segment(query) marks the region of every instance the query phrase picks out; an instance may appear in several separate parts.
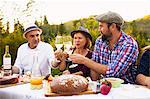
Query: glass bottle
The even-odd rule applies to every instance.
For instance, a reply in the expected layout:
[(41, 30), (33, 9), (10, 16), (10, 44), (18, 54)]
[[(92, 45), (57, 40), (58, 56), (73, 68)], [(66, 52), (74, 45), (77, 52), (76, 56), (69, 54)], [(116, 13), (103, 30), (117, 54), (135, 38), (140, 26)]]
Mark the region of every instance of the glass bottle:
[(4, 75), (8, 76), (11, 75), (11, 68), (12, 70), (11, 61), (11, 56), (9, 52), (9, 46), (7, 44), (5, 47), (5, 54), (3, 56), (3, 63)]
[(42, 87), (42, 74), (40, 70), (40, 66), (39, 66), (37, 53), (35, 53), (34, 56), (33, 62), (32, 71), (30, 83), (31, 85), (31, 89), (41, 89)]
[(34, 56), (32, 70), (32, 76), (42, 76), (39, 65), (38, 61), (38, 57), (37, 53), (38, 55), (37, 51), (35, 54), (34, 52)]

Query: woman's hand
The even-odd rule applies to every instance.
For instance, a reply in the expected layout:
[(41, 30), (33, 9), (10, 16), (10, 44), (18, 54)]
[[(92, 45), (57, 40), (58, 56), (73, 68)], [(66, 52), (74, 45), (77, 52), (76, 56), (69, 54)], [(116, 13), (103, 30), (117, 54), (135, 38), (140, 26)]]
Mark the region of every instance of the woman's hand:
[(73, 63), (84, 64), (84, 60), (87, 58), (85, 56), (78, 54), (73, 54), (69, 56), (69, 57)]
[(57, 52), (56, 50), (54, 54), (56, 59), (62, 61), (68, 58), (68, 54), (67, 53), (62, 51), (63, 50), (57, 50)]
[(67, 70), (66, 70), (62, 73), (65, 74), (69, 74), (71, 73)]
[(51, 63), (54, 65), (52, 66), (56, 68), (57, 66), (61, 71), (65, 70), (66, 66), (66, 61), (64, 61), (68, 58), (68, 54), (64, 52), (61, 50), (57, 50), (57, 52), (56, 50), (54, 54), (55, 56), (55, 60), (52, 61), (55, 61)]

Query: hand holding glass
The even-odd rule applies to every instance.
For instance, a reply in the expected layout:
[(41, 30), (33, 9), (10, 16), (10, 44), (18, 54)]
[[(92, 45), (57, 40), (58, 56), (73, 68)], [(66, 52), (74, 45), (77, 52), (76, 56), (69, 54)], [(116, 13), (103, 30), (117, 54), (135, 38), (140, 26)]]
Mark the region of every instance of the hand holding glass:
[[(64, 42), (64, 47), (65, 47), (64, 51), (68, 53), (70, 55), (71, 55), (74, 49), (73, 47), (72, 49), (72, 40), (71, 36), (65, 36), (64, 39), (65, 37)], [(69, 62), (72, 64), (68, 67), (71, 68), (73, 68), (77, 66), (78, 66), (78, 64), (72, 63), (72, 62), (69, 58), (68, 61)]]
[(58, 51), (59, 50), (62, 48), (63, 44), (63, 40), (62, 36), (56, 36), (55, 45)]
[(64, 36), (64, 43), (63, 41), (64, 47), (64, 51), (68, 53), (69, 55), (72, 54), (73, 49), (71, 49), (72, 45), (72, 40), (71, 36)]

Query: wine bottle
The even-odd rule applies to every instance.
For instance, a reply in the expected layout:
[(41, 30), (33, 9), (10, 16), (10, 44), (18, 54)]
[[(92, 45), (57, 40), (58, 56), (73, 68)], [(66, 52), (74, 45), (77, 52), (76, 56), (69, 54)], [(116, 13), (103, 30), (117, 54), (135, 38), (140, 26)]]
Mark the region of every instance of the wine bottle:
[(12, 70), (11, 61), (11, 56), (9, 52), (9, 46), (7, 44), (5, 47), (5, 54), (3, 56), (3, 64), (4, 74), (9, 75), (11, 75), (11, 68)]
[(7, 44), (5, 47), (5, 54), (3, 56), (3, 65), (4, 67), (2, 68), (9, 70), (7, 69), (11, 69), (11, 56), (9, 52), (9, 46)]

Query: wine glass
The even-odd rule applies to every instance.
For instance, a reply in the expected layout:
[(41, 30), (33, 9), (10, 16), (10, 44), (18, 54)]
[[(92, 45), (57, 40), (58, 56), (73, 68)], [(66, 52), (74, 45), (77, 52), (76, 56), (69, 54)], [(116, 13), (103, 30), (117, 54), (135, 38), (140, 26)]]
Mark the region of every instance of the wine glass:
[(55, 41), (55, 45), (58, 51), (59, 50), (63, 47), (63, 40), (62, 36), (56, 36)]
[[(64, 36), (64, 43), (63, 41), (64, 47), (64, 51), (70, 55), (71, 55), (74, 49), (72, 46), (72, 37), (70, 36)], [(70, 62), (71, 66), (70, 64), (69, 68), (73, 68), (77, 66), (78, 66), (78, 64), (72, 63), (71, 59), (67, 58), (69, 59), (66, 61)]]
[(64, 38), (63, 42), (64, 46), (64, 51), (68, 53), (69, 55), (72, 54), (73, 50), (71, 47), (72, 47), (72, 40), (71, 36), (65, 36), (62, 38)]

